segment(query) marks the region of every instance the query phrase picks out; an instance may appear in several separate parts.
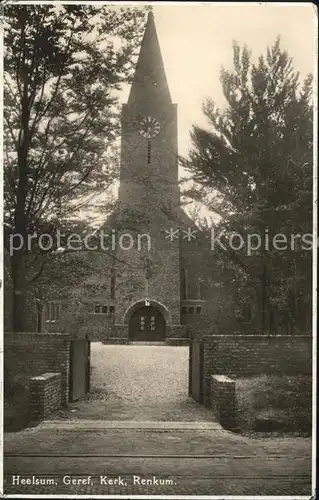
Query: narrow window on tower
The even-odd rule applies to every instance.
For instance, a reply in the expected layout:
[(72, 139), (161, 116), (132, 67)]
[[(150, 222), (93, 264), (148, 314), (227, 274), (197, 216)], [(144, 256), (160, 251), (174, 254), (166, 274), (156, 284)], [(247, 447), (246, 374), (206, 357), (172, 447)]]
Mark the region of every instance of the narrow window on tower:
[(186, 269), (182, 269), (181, 282), (181, 296), (182, 300), (187, 300), (188, 298), (188, 270)]
[(147, 163), (150, 164), (151, 162), (151, 142), (152, 141), (148, 140), (147, 145)]
[(111, 271), (110, 288), (110, 293), (111, 299), (115, 299), (115, 286), (116, 284), (115, 269), (113, 266)]

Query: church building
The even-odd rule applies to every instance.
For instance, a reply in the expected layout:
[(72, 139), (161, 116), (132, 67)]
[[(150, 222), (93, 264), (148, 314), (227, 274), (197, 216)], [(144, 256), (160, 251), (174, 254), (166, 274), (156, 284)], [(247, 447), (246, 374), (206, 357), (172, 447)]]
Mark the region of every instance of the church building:
[(72, 299), (47, 305), (43, 323), (43, 330), (74, 332), (80, 335), (86, 334), (93, 340), (126, 343), (130, 341), (165, 341), (169, 343), (183, 344), (188, 342), (188, 324), (199, 328), (210, 322), (213, 299), (211, 267), (213, 256), (209, 248), (209, 243), (181, 207), (178, 174), (178, 141), (177, 104), (172, 102), (153, 16), (150, 11), (148, 17), (132, 84), (127, 103), (122, 106), (122, 129), (119, 197), (115, 211), (100, 229), (99, 234), (116, 236), (116, 248), (109, 252), (88, 252), (87, 258), (94, 263), (95, 272), (86, 278), (80, 288), (70, 291)]

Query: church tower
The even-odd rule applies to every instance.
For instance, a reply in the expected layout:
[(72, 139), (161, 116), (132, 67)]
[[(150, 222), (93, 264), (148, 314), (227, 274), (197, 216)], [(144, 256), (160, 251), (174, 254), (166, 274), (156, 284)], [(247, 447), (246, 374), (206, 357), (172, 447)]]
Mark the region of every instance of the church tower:
[(211, 251), (203, 251), (207, 242), (198, 237), (198, 228), (181, 208), (178, 178), (177, 107), (172, 101), (165, 72), (153, 15), (149, 12), (127, 104), (122, 107), (122, 125), (119, 199), (116, 208), (101, 227), (99, 233), (107, 235), (105, 252), (90, 252), (85, 256), (94, 267), (94, 272), (88, 276), (76, 292), (81, 298), (74, 313), (74, 298), (67, 304), (63, 318), (53, 324), (47, 323), (51, 331), (65, 331), (88, 335), (90, 339), (124, 343), (132, 341), (152, 342), (157, 341), (178, 345), (188, 343), (189, 325), (195, 326), (199, 332), (202, 324), (210, 325), (210, 318), (203, 295), (210, 291), (210, 281)]
[(127, 103), (122, 107), (122, 138), (120, 184), (119, 197), (122, 204), (128, 204), (148, 211), (156, 206), (160, 209), (179, 207), (178, 169), (177, 160), (177, 106), (172, 103), (165, 72), (154, 20), (153, 12), (149, 12), (148, 18), (132, 85)]
[[(177, 105), (172, 103), (155, 25), (153, 13), (149, 12), (145, 30), (127, 104), (122, 107), (121, 165), (120, 170), (119, 204), (121, 214), (129, 213), (135, 226), (135, 234), (147, 232), (150, 236), (151, 248), (142, 249), (118, 250), (117, 274), (122, 282), (118, 285), (117, 292), (115, 326), (127, 327), (129, 340), (162, 340), (177, 335), (173, 332), (180, 330), (180, 252), (178, 239), (171, 240), (168, 235), (171, 228), (175, 226), (174, 217), (178, 212), (180, 205), (178, 179), (177, 118)], [(127, 261), (126, 271), (118, 262)], [(130, 228), (128, 223), (125, 230)]]

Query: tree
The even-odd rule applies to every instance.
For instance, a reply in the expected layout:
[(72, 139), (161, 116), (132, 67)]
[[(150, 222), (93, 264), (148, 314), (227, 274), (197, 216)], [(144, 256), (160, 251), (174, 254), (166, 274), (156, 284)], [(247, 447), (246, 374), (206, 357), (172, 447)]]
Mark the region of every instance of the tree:
[[(192, 145), (188, 159), (182, 160), (183, 165), (190, 171), (197, 186), (190, 194), (210, 198), (209, 208), (222, 216), (221, 226), (226, 229), (225, 242), (232, 232), (239, 232), (245, 240), (248, 233), (258, 233), (263, 240), (260, 248), (247, 257), (246, 247), (236, 253), (228, 244), (224, 258), (229, 258), (237, 271), (236, 287), (240, 294), (250, 285), (259, 298), (262, 331), (268, 331), (274, 328), (272, 319), (275, 306), (283, 308), (292, 292), (295, 297), (303, 293), (303, 284), (309, 287), (311, 282), (311, 251), (288, 251), (279, 253), (272, 249), (266, 250), (264, 242), (266, 232), (271, 238), (277, 233), (291, 234), (312, 232), (312, 105), (311, 101), (312, 79), (309, 75), (301, 86), (298, 73), (293, 67), (292, 60), (286, 51), (281, 50), (279, 37), (272, 47), (268, 48), (265, 56), (261, 55), (256, 65), (251, 62), (251, 53), (246, 46), (241, 48), (236, 42), (233, 46), (233, 70), (222, 69), (220, 78), (227, 105), (224, 111), (220, 111), (210, 98), (203, 104), (203, 111), (209, 123), (209, 128), (194, 126), (191, 133)], [(294, 270), (294, 277), (288, 282), (292, 266)]]
[[(65, 305), (72, 303), (72, 310), (68, 307), (63, 308), (65, 316), (60, 323), (69, 331), (80, 319), (75, 317), (89, 299), (104, 296), (113, 300), (117, 289), (121, 290), (121, 295), (124, 300), (135, 290), (140, 290), (144, 284), (140, 277), (145, 273), (145, 252), (141, 253), (137, 262), (133, 263), (124, 259), (117, 251), (118, 243), (116, 234), (113, 242), (111, 231), (98, 230), (92, 231), (85, 221), (68, 221), (68, 225), (64, 229), (64, 237), (59, 248), (51, 253), (44, 252), (39, 248), (32, 250), (37, 257), (33, 267), (28, 274), (30, 275), (28, 291), (36, 306), (33, 318), (37, 317), (38, 331), (43, 327), (44, 305), (51, 301), (58, 301)], [(64, 244), (68, 238), (72, 238), (72, 245)], [(85, 237), (89, 237), (86, 244)], [(100, 243), (103, 237), (103, 245)]]
[(66, 220), (89, 201), (90, 196), (105, 190), (113, 183), (117, 170), (113, 147), (119, 132), (118, 109), (118, 91), (123, 83), (130, 77), (136, 49), (142, 33), (145, 9), (137, 7), (116, 9), (107, 6), (65, 5), (6, 5), (5, 10), (5, 49), (4, 82), (5, 158), (4, 162), (6, 243), (13, 234), (21, 235), (23, 247), (11, 254), (11, 274), (13, 289), (13, 330), (24, 331), (26, 300), (28, 257), (27, 239), (29, 234), (45, 232), (52, 234)]

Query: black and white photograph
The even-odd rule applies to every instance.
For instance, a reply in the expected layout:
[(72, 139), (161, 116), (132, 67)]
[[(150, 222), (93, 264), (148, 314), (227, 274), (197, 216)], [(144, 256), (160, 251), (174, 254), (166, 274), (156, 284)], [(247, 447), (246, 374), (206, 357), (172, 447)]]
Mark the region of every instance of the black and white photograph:
[(0, 375), (0, 495), (7, 498), (84, 498), (309, 499), (316, 498), (317, 268), (317, 173), (318, 11), (312, 2), (167, 2), (41, 1), (13, 0), (2, 3), (0, 17), (1, 296)]

